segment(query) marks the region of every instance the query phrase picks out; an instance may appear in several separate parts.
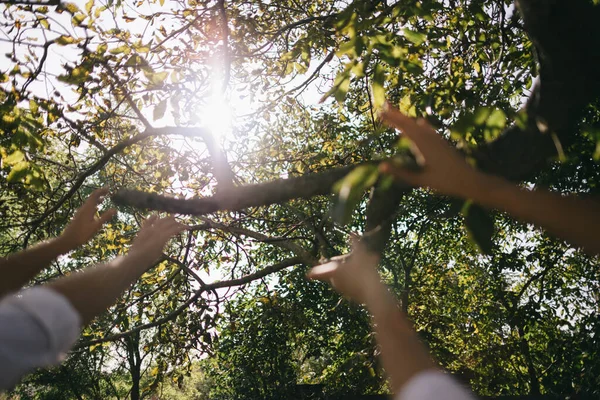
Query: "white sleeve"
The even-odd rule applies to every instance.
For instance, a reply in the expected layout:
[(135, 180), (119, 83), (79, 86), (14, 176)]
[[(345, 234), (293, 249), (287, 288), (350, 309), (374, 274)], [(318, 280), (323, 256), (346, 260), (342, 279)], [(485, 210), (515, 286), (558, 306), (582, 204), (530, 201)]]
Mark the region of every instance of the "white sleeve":
[(474, 400), (475, 398), (471, 391), (461, 385), (452, 377), (438, 370), (429, 370), (420, 373), (410, 379), (400, 391), (396, 397), (396, 400)]
[(26, 374), (37, 368), (58, 364), (64, 359), (68, 351), (78, 338), (81, 326), (81, 319), (78, 313), (64, 296), (50, 289), (43, 287), (35, 287), (4, 298), (0, 302), (0, 389), (10, 389)]

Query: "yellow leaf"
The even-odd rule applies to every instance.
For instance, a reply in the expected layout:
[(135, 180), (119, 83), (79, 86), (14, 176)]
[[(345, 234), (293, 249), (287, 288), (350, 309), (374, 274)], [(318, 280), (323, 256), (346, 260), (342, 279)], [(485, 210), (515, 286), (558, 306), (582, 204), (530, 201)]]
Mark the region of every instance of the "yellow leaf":
[(70, 44), (72, 44), (76, 42), (76, 39), (70, 36), (62, 35), (60, 36), (54, 40), (56, 44), (63, 46)]
[(74, 14), (79, 11), (80, 11), (79, 7), (76, 4), (72, 3), (63, 3), (63, 8), (65, 9), (72, 14)]

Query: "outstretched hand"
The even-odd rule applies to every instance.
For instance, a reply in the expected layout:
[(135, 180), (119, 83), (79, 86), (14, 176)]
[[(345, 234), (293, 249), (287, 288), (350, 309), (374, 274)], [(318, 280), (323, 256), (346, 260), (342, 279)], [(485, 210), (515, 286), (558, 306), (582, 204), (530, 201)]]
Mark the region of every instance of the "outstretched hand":
[(66, 249), (71, 250), (76, 248), (88, 242), (92, 237), (96, 235), (103, 225), (115, 216), (117, 212), (115, 209), (111, 209), (96, 218), (97, 208), (102, 201), (105, 195), (109, 192), (106, 188), (95, 190), (77, 211), (71, 221), (65, 229), (60, 237)]
[(419, 164), (423, 167), (420, 172), (410, 171), (390, 162), (382, 163), (379, 169), (383, 172), (391, 174), (396, 178), (414, 186), (423, 186), (428, 187), (442, 194), (459, 197), (470, 197), (473, 191), (477, 190), (477, 183), (481, 174), (471, 166), (445, 139), (440, 136), (425, 119), (415, 119), (402, 114), (398, 109), (387, 103), (380, 115), (382, 121), (389, 126), (398, 129), (412, 141), (412, 149)]
[(356, 303), (362, 304), (366, 303), (370, 292), (380, 290), (382, 285), (377, 269), (377, 265), (379, 261), (379, 255), (368, 251), (365, 245), (354, 238), (352, 252), (346, 255), (334, 258), (330, 262), (315, 267), (310, 270), (306, 276), (310, 279), (314, 279), (328, 282), (334, 289)]
[(173, 216), (163, 218), (159, 218), (157, 214), (153, 214), (142, 223), (142, 226), (137, 236), (134, 240), (128, 254), (140, 258), (140, 262), (150, 264), (157, 260), (162, 254), (163, 249), (170, 238), (188, 228), (187, 226), (177, 222)]

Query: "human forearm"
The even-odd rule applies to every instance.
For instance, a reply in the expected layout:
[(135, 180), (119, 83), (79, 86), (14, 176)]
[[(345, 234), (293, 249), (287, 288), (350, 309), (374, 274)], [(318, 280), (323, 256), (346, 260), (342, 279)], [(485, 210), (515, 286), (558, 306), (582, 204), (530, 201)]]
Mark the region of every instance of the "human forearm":
[(367, 292), (368, 294), (365, 300), (365, 304), (372, 316), (373, 325), (377, 336), (377, 341), (381, 348), (381, 357), (382, 363), (390, 379), (394, 393), (398, 393), (403, 386), (413, 377), (423, 371), (435, 368), (427, 350), (418, 337), (411, 324), (398, 306), (398, 302), (383, 283), (379, 282), (371, 284)]
[(576, 246), (583, 248), (587, 253), (595, 255), (600, 254), (600, 241), (597, 236), (592, 233), (596, 226), (600, 225), (600, 204), (588, 199), (584, 199), (573, 196), (564, 196), (544, 190), (527, 190), (519, 187), (501, 178), (480, 173), (468, 192), (465, 196), (486, 207), (499, 209), (507, 212), (521, 221), (531, 223)]
[(397, 300), (389, 291), (387, 286), (383, 284), (377, 271), (377, 265), (379, 261), (379, 255), (368, 251), (365, 245), (355, 237), (352, 253), (342, 258), (338, 258), (325, 264), (314, 267), (308, 273), (309, 279), (317, 279), (325, 281), (332, 285), (335, 289), (357, 303), (365, 305), (372, 316), (373, 326), (376, 333), (377, 341), (381, 348), (381, 357), (383, 365), (391, 381), (392, 387), (395, 393), (399, 393), (400, 389), (414, 376), (423, 371), (434, 368), (434, 364), (429, 357), (427, 349), (419, 340), (410, 323), (398, 306)]
[(84, 244), (94, 236), (102, 226), (106, 222), (116, 214), (116, 210), (112, 209), (104, 213), (96, 219), (96, 208), (108, 192), (108, 189), (100, 189), (93, 192), (92, 194), (78, 210), (73, 218), (59, 237), (45, 241), (25, 250), (9, 256), (5, 259), (0, 259), (0, 297), (5, 295), (12, 291), (19, 290), (43, 269), (49, 266), (51, 262), (60, 255), (68, 252)]
[(60, 237), (39, 243), (32, 247), (17, 253), (9, 255), (7, 258), (0, 259), (0, 275), (3, 279), (0, 279), (0, 297), (14, 291), (17, 291), (30, 281), (42, 270), (48, 267), (52, 261), (62, 254), (67, 253), (70, 249), (67, 243)]
[(92, 268), (56, 280), (49, 284), (50, 288), (65, 296), (79, 313), (84, 325), (111, 306), (122, 293), (159, 259), (166, 242), (173, 236), (186, 228), (171, 217), (159, 219), (157, 215), (153, 215), (144, 222), (127, 256), (119, 257), (108, 263), (98, 265)]
[(144, 273), (153, 263), (136, 254), (129, 254), (125, 256), (119, 257), (107, 263), (98, 265), (89, 269), (84, 270), (56, 280), (50, 283), (48, 287), (65, 296), (81, 316), (82, 324), (85, 325), (112, 305), (120, 295)]

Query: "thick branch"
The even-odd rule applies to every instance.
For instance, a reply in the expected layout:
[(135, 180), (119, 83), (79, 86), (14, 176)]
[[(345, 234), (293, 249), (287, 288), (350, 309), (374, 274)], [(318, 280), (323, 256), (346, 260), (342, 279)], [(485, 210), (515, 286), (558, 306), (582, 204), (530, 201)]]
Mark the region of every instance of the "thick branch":
[(383, 190), (379, 188), (373, 189), (371, 197), (366, 212), (365, 240), (369, 249), (380, 254), (384, 250), (390, 236), (393, 219), (402, 199), (410, 190), (409, 186), (399, 183), (395, 183), (387, 190)]
[(597, 22), (600, 18), (600, 7), (594, 6), (590, 0), (575, 0), (567, 2), (555, 0), (517, 0), (516, 3), (524, 19), (525, 28), (536, 48), (540, 66), (539, 82), (526, 106), (528, 120), (525, 130), (514, 126), (509, 129), (497, 140), (479, 150), (476, 155), (481, 169), (518, 181), (527, 178), (544, 166), (549, 157), (556, 156), (560, 148), (566, 149), (575, 139), (579, 131), (578, 126), (585, 106), (600, 96), (600, 79), (597, 73), (597, 67), (600, 63), (600, 32), (597, 28)]
[(113, 196), (113, 200), (116, 204), (173, 213), (193, 215), (204, 215), (220, 211), (236, 211), (251, 207), (265, 206), (299, 198), (309, 198), (319, 195), (329, 194), (334, 183), (338, 181), (358, 165), (351, 165), (323, 172), (309, 174), (304, 176), (277, 180), (270, 182), (233, 188), (223, 193), (219, 192), (212, 197), (191, 199), (181, 199), (154, 194), (131, 190), (120, 190)]
[(234, 175), (229, 164), (226, 156), (221, 147), (217, 143), (213, 135), (205, 135), (205, 142), (208, 151), (211, 157), (211, 161), (213, 169), (213, 173), (217, 181), (217, 190), (224, 193), (227, 192), (234, 187), (233, 181)]

